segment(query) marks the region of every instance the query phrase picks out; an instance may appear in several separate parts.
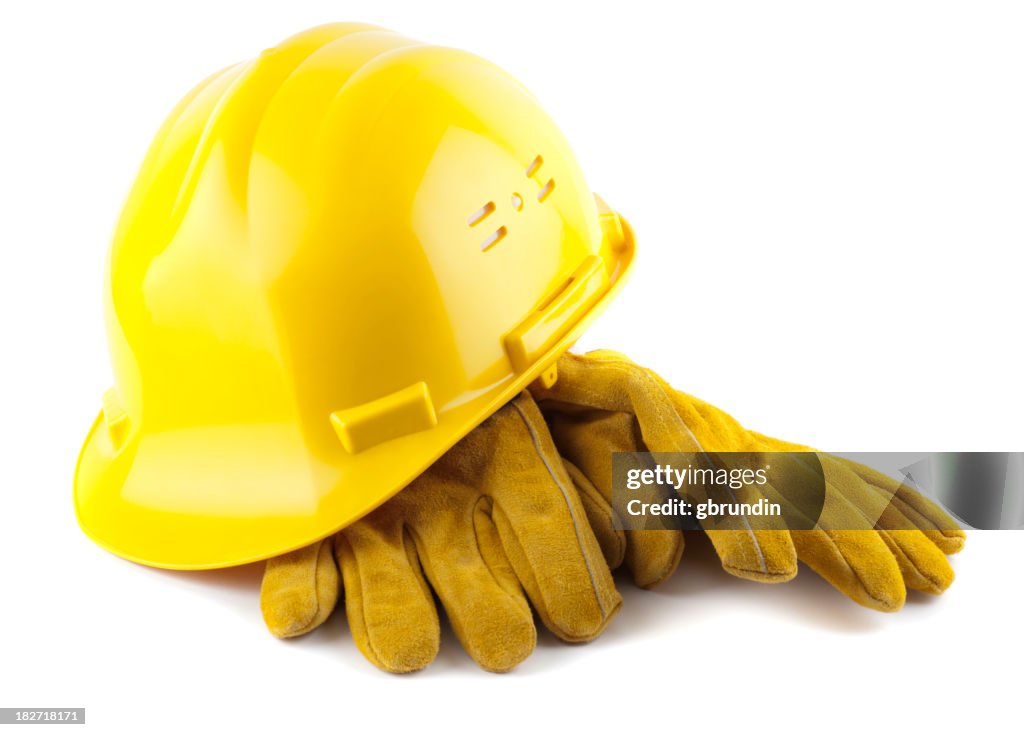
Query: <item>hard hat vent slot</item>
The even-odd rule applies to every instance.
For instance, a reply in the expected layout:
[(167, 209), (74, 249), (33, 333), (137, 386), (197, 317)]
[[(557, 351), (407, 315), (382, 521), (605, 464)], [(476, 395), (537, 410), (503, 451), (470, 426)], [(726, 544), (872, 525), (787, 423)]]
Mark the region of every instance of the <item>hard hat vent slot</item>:
[(485, 239), (481, 246), (481, 251), (485, 252), (497, 245), (507, 235), (508, 231), (507, 226), (502, 226)]
[[(555, 179), (549, 178), (547, 182), (541, 186), (541, 188), (537, 194), (536, 198), (538, 202), (544, 202), (550, 195), (555, 187)], [(537, 155), (527, 168), (526, 173), (528, 178), (535, 178), (544, 162), (542, 155)], [(539, 179), (536, 183), (540, 184)]]
[(527, 178), (531, 178), (538, 172), (544, 161), (542, 156), (537, 155), (527, 168), (526, 173)]
[(551, 194), (555, 187), (555, 183), (554, 179), (550, 179), (537, 194), (537, 198), (538, 202), (544, 202)]
[(475, 226), (481, 222), (496, 210), (496, 206), (494, 202), (490, 201), (470, 216), (468, 220), (468, 225), (471, 227)]

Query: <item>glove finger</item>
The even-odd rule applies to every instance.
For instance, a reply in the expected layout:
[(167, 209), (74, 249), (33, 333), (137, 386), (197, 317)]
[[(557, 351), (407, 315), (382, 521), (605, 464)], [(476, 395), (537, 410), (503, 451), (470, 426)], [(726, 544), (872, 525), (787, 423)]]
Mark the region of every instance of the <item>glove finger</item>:
[[(943, 592), (952, 582), (953, 571), (941, 550), (890, 502), (890, 495), (871, 485), (853, 470), (853, 466), (844, 459), (826, 454), (811, 455), (803, 453), (789, 457), (793, 463), (781, 463), (777, 457), (773, 465), (786, 468), (780, 488), (785, 492), (789, 492), (812, 488), (827, 478), (826, 495), (826, 506), (821, 515), (821, 523), (828, 529), (858, 530), (869, 533), (875, 528), (897, 563), (906, 587), (935, 594)], [(817, 458), (813, 464), (808, 458)]]
[(950, 586), (954, 579), (954, 572), (946, 556), (923, 531), (911, 529), (900, 529), (886, 530), (879, 530), (879, 534), (894, 556), (901, 571), (905, 584), (909, 588), (931, 594), (941, 594)]
[[(963, 548), (966, 536), (957, 523), (940, 507), (932, 501), (881, 472), (862, 464), (847, 459), (833, 458), (839, 463), (847, 466), (878, 492), (891, 499), (890, 504), (900, 512), (909, 523), (908, 529), (918, 529), (941, 550), (947, 554), (955, 554)], [(812, 451), (809, 447), (791, 443), (753, 432), (752, 436), (768, 450), (803, 452)]]
[(298, 636), (316, 629), (330, 616), (338, 601), (340, 586), (339, 573), (333, 556), (331, 542), (329, 538), (294, 551), (268, 560), (261, 583), (260, 606), (266, 626), (273, 635), (283, 638)]
[(764, 530), (738, 529), (734, 530), (708, 530), (707, 533), (725, 570), (733, 576), (765, 583), (777, 583), (791, 580), (798, 573), (797, 553), (788, 530)]
[[(942, 593), (953, 581), (953, 571), (943, 551), (927, 533), (916, 528), (922, 522), (919, 517), (914, 520), (908, 518), (892, 496), (892, 492), (868, 483), (861, 474), (857, 473), (851, 464), (824, 456), (823, 461), (828, 469), (830, 493), (836, 493), (853, 500), (853, 507), (869, 511), (865, 524), (870, 524), (871, 516), (876, 516), (874, 526), (896, 560), (908, 588), (934, 594)], [(933, 533), (942, 534), (937, 530), (928, 530)]]
[[(378, 668), (395, 673), (405, 673), (420, 670), (435, 659), (440, 645), (440, 628), (437, 610), (421, 569), (413, 542), (403, 532), (401, 523), (387, 518), (386, 507), (347, 528), (336, 537), (336, 555), (344, 580), (346, 612), (353, 638), (363, 655)], [(378, 515), (384, 519), (374, 519)]]
[(685, 547), (685, 540), (682, 532), (675, 530), (654, 530), (634, 530), (626, 532), (628, 543), (625, 556), (625, 563), (631, 574), (636, 587), (648, 589), (654, 588), (672, 576), (679, 566)]
[[(726, 571), (734, 576), (764, 583), (779, 583), (791, 580), (798, 573), (798, 557), (789, 532), (779, 521), (753, 515), (749, 516), (731, 516), (727, 524), (711, 519), (702, 523)], [(772, 484), (762, 486), (756, 494), (749, 496), (746, 490), (727, 489), (729, 496), (722, 496), (722, 490), (718, 490), (719, 500), (734, 503), (750, 502), (763, 495), (769, 501), (782, 499), (784, 495), (776, 478)], [(732, 457), (726, 464), (737, 462), (749, 468), (766, 465), (753, 457), (756, 451), (743, 453), (743, 458)], [(708, 460), (719, 466), (725, 460), (717, 454), (711, 454)], [(707, 493), (698, 486), (697, 491), (702, 495)]]
[[(593, 489), (615, 515), (611, 505), (612, 453), (645, 451), (638, 426), (633, 415), (621, 412), (595, 411), (572, 413), (566, 411), (548, 410), (546, 419), (556, 446), (563, 457), (563, 462), (578, 488), (590, 521), (604, 551), (607, 543), (602, 520), (593, 520), (594, 515), (587, 506), (589, 491)], [(683, 534), (674, 530), (630, 530), (625, 533), (626, 545), (623, 559), (636, 585), (642, 588), (654, 587), (671, 576), (678, 566), (684, 549)], [(606, 552), (606, 558), (612, 568), (616, 566)]]
[(906, 598), (906, 589), (902, 572), (887, 544), (877, 532), (870, 530), (792, 530), (791, 534), (799, 559), (845, 595), (863, 606), (881, 611), (896, 611), (902, 607)]
[(545, 625), (555, 634), (568, 642), (587, 641), (599, 635), (618, 611), (621, 601), (597, 540), (589, 525), (579, 496), (559, 456), (538, 408), (525, 392), (509, 405), (510, 410), (492, 427), (496, 432), (491, 472), (487, 486), (494, 499), (493, 517), (510, 563)]
[(527, 658), (535, 648), (536, 634), (532, 612), (503, 549), (498, 533), (490, 517), (491, 501), (481, 498), (471, 515), (472, 521), (446, 516), (433, 515), (420, 520), (414, 531), (417, 547), (425, 573), (447, 614), (453, 630), (466, 651), (483, 669), (494, 672), (507, 672)]
[(892, 498), (890, 504), (912, 525), (909, 529), (919, 529), (945, 554), (955, 554), (963, 548), (967, 536), (955, 521), (936, 503), (904, 484), (900, 483), (881, 472), (859, 463), (848, 462), (852, 470), (880, 493)]
[(626, 535), (618, 515), (597, 489), (576, 465), (563, 458), (563, 463), (578, 493), (589, 524), (597, 539), (609, 568), (616, 570), (623, 562), (627, 548)]
[[(886, 611), (899, 609), (905, 600), (907, 585), (932, 590), (952, 580), (947, 561), (940, 561), (921, 544), (922, 537), (903, 534), (883, 537), (873, 531), (825, 532), (818, 530), (792, 531), (791, 539), (797, 556), (836, 587), (863, 605)], [(859, 499), (869, 514), (874, 508), (864, 494), (865, 490), (829, 474), (829, 514), (847, 521), (863, 517), (855, 503)], [(727, 536), (724, 542), (715, 542), (715, 548), (727, 550), (722, 563), (728, 569), (750, 578), (749, 567), (752, 562), (761, 563), (754, 553), (760, 552), (744, 540), (739, 530), (713, 533)], [(795, 561), (786, 561), (785, 531), (760, 531), (752, 534), (765, 544), (759, 546), (761, 551), (779, 551), (777, 558), (771, 554), (764, 556), (767, 561), (778, 560), (782, 572), (795, 576)], [(742, 438), (744, 434), (731, 417), (708, 405), (689, 398), (706, 422), (717, 428), (717, 435), (724, 438)], [(740, 446), (778, 451), (807, 452), (808, 448), (750, 432)], [(800, 459), (789, 469), (798, 476), (803, 471), (809, 473), (811, 469), (801, 469)], [(737, 562), (731, 566), (725, 561), (734, 556)], [(686, 398), (675, 392), (676, 403)], [(812, 488), (798, 484), (795, 488)]]
[(786, 483), (781, 485), (780, 491), (806, 489), (825, 483), (825, 505), (821, 512), (820, 523), (825, 529), (794, 530), (792, 534), (800, 558), (838, 589), (862, 605), (882, 611), (896, 611), (905, 603), (907, 579), (903, 576), (905, 570), (915, 584), (919, 581), (913, 574), (912, 556), (899, 549), (900, 539), (879, 533), (873, 527), (889, 506), (886, 500), (875, 497), (860, 478), (839, 460), (826, 454), (802, 454), (793, 456), (784, 465)]
[(919, 517), (918, 509), (906, 503), (905, 499), (898, 497), (893, 497), (891, 504), (913, 523), (937, 548), (947, 555), (956, 554), (964, 548), (967, 534), (954, 523), (950, 524), (940, 522), (942, 530), (929, 526), (935, 523), (924, 517)]

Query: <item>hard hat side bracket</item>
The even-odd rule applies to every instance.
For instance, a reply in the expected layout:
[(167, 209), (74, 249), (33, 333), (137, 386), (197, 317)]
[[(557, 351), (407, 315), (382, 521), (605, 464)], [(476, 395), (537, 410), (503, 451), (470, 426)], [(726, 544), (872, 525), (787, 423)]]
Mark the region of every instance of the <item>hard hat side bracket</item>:
[(514, 371), (518, 374), (525, 373), (563, 336), (569, 331), (580, 315), (584, 314), (607, 289), (607, 275), (600, 258), (594, 255), (586, 257), (559, 290), (543, 299), (540, 307), (504, 336), (504, 346)]
[(393, 393), (360, 405), (333, 412), (330, 416), (330, 420), (343, 446), (349, 453), (356, 454), (369, 448), (402, 436), (434, 428), (438, 423), (437, 414), (426, 383), (421, 381)]

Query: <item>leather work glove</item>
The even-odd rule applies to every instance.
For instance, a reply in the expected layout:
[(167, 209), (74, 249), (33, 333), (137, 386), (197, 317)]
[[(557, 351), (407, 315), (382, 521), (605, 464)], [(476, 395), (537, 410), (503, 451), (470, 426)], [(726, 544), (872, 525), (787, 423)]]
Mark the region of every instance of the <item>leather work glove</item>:
[(262, 584), (261, 607), (267, 627), (278, 637), (293, 637), (313, 630), (329, 617), (344, 587), (345, 609), (352, 634), (361, 652), (376, 666), (395, 673), (416, 671), (432, 662), (440, 647), (439, 617), (431, 591), (436, 594), (466, 652), (487, 671), (507, 672), (533, 651), (537, 635), (528, 599), (549, 631), (568, 642), (586, 642), (601, 634), (622, 603), (573, 483), (562, 465), (539, 409), (525, 391), (465, 437), (403, 491), (371, 513), (330, 538), (268, 561)]
[[(831, 504), (857, 503), (885, 509), (872, 529), (743, 529), (706, 531), (726, 571), (739, 577), (765, 582), (784, 582), (796, 575), (800, 560), (856, 602), (881, 611), (895, 611), (904, 605), (907, 587), (938, 595), (950, 585), (954, 574), (945, 556), (961, 550), (965, 535), (945, 512), (922, 496), (871, 468), (823, 453), (818, 453)], [(612, 453), (618, 451), (651, 452), (772, 452), (812, 450), (746, 430), (727, 414), (668, 385), (662, 378), (615, 352), (597, 351), (583, 355), (567, 354), (558, 362), (558, 381), (549, 389), (535, 392), (556, 443), (577, 486), (592, 493), (583, 496), (594, 531), (613, 560), (623, 535), (612, 522)], [(652, 587), (669, 577), (677, 567), (684, 548), (683, 533), (677, 530), (627, 530), (625, 561), (639, 587)]]

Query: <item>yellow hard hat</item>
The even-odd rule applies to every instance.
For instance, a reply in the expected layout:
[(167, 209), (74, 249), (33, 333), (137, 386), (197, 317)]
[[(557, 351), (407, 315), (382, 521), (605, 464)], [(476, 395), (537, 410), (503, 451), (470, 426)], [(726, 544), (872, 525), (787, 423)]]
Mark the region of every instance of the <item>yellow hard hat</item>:
[(628, 225), (592, 195), (565, 140), (528, 91), (504, 71), (468, 53), (424, 44), (371, 25), (337, 24), (314, 28), (206, 79), (180, 102), (156, 136), (124, 208), (111, 248), (105, 283), (106, 321), (115, 379), (81, 452), (75, 476), (76, 509), (81, 527), (101, 546), (125, 558), (159, 567), (193, 569), (228, 566), (271, 557), (325, 537), (378, 507), (529, 383), (554, 381), (554, 363), (620, 288), (635, 253)]

